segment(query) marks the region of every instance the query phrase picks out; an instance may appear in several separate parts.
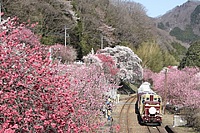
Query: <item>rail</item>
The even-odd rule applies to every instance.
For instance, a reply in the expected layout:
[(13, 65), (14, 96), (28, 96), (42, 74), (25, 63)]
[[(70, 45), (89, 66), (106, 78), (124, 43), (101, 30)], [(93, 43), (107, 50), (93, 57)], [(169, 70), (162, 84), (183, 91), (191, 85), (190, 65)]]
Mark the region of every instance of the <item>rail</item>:
[[(128, 115), (131, 108), (131, 106), (135, 100), (136, 99), (136, 95), (132, 96), (128, 98), (127, 99), (123, 105), (121, 111), (120, 109), (119, 123), (122, 131), (124, 129), (126, 132), (127, 133), (129, 133), (129, 127), (132, 127), (128, 124), (130, 123), (129, 120), (129, 116)], [(124, 119), (124, 111), (126, 113), (125, 120)], [(122, 125), (127, 125), (123, 128), (123, 126)]]

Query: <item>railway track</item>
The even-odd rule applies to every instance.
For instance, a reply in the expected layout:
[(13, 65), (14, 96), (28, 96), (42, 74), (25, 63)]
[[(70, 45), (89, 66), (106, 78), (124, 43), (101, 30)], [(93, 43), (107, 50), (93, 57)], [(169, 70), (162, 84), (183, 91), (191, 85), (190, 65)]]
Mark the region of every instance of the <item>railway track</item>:
[(148, 130), (149, 133), (167, 133), (165, 129), (164, 131), (164, 128), (161, 126), (154, 126), (156, 127), (150, 126), (146, 126)]
[(133, 104), (135, 104), (136, 96), (136, 95), (129, 97), (125, 102), (122, 107), (121, 111), (120, 112), (119, 120), (120, 128), (120, 133), (130, 133), (130, 126), (131, 128), (130, 122), (130, 118), (129, 113), (132, 109), (133, 111)]
[(120, 133), (167, 133), (167, 132), (163, 126), (151, 126), (141, 125), (138, 123), (137, 116), (135, 112), (135, 109), (136, 95), (126, 98), (121, 104), (123, 104), (122, 105), (119, 111), (118, 124), (119, 122), (120, 128)]

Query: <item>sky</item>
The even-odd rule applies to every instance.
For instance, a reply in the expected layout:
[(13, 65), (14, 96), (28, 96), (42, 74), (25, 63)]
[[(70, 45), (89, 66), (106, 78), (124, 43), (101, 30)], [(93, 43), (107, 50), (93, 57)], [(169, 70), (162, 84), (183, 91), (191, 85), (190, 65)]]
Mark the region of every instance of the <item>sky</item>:
[(170, 10), (176, 7), (177, 6), (179, 6), (188, 1), (189, 0), (131, 0), (133, 1), (141, 4), (145, 7), (147, 11), (147, 15), (150, 17), (157, 17), (164, 14)]

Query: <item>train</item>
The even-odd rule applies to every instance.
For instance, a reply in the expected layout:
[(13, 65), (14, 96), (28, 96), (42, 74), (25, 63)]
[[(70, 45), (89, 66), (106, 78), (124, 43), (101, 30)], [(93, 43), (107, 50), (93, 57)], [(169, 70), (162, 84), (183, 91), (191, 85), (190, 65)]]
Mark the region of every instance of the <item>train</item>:
[(160, 95), (156, 94), (157, 93), (153, 91), (150, 86), (151, 86), (149, 82), (143, 82), (138, 89), (137, 94), (136, 111), (138, 115), (139, 123), (142, 124), (150, 125), (151, 124), (161, 125), (162, 121), (162, 99)]

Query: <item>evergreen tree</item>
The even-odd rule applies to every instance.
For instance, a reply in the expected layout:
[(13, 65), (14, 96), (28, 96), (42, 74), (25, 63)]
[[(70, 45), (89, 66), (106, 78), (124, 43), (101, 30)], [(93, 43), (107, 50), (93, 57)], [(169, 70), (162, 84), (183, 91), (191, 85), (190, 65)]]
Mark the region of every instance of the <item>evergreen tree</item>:
[(189, 48), (186, 54), (186, 55), (182, 60), (179, 67), (181, 69), (186, 67), (187, 66), (195, 66), (200, 67), (200, 41), (197, 41), (193, 43)]

